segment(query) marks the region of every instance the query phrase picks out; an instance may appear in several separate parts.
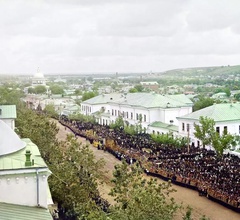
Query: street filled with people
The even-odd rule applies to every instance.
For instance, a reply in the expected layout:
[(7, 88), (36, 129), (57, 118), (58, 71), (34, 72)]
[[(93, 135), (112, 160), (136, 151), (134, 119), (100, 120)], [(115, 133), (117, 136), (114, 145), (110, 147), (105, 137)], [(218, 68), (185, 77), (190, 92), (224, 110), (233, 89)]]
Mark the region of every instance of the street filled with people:
[(191, 147), (190, 150), (187, 146), (180, 148), (170, 145), (156, 143), (149, 134), (143, 133), (135, 135), (126, 134), (122, 128), (118, 129), (112, 129), (108, 126), (104, 126), (96, 123), (69, 120), (66, 116), (62, 116), (58, 121), (63, 125), (69, 128), (76, 135), (86, 138), (92, 144), (100, 150), (108, 151), (120, 160), (125, 160), (130, 164), (138, 161), (142, 167), (146, 174), (161, 178), (165, 180), (171, 180), (172, 183), (193, 189), (198, 190), (200, 196), (205, 196), (221, 204), (240, 213), (240, 157), (229, 153), (219, 157), (214, 151), (198, 147)]

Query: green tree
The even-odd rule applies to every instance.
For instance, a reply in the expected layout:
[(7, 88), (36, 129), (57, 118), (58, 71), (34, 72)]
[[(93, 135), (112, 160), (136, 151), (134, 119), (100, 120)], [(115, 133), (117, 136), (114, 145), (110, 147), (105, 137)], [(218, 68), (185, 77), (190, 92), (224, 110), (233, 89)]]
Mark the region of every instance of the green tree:
[(234, 98), (238, 101), (240, 101), (240, 93), (236, 94), (235, 93)]
[(210, 144), (212, 143), (212, 139), (215, 133), (215, 128), (214, 130), (215, 122), (213, 119), (207, 117), (201, 116), (200, 116), (199, 120), (199, 124), (194, 124), (195, 131), (194, 133), (195, 137), (202, 141), (203, 147), (204, 149), (205, 147), (205, 146)]
[(93, 92), (85, 92), (82, 96), (82, 101), (84, 101), (94, 97), (97, 96), (97, 93)]
[(141, 84), (137, 84), (139, 85), (135, 85), (134, 87), (137, 91), (138, 92), (143, 92), (144, 88)]
[(58, 115), (58, 113), (57, 113), (53, 104), (49, 104), (45, 106), (44, 111), (47, 115), (51, 117), (55, 117), (55, 119)]
[(50, 86), (51, 93), (54, 94), (63, 94), (64, 92), (63, 86), (61, 86), (57, 84), (54, 84)]
[(236, 145), (235, 137), (227, 132), (228, 131), (224, 130), (222, 135), (221, 135), (217, 132), (214, 133), (212, 140), (212, 145), (216, 152), (218, 156), (222, 156), (224, 151), (224, 150), (228, 149), (232, 146)]
[(17, 85), (9, 87), (8, 85), (2, 85), (4, 86), (0, 86), (0, 104), (5, 105), (10, 105), (14, 104), (17, 105), (17, 106), (22, 104), (22, 101), (21, 103), (20, 98), (24, 97), (24, 95), (22, 91), (17, 87)]
[(137, 93), (139, 91), (135, 88), (131, 88), (130, 90), (129, 88), (129, 93)]
[(41, 85), (39, 85), (34, 88), (34, 92), (37, 94), (43, 94), (47, 92), (45, 91), (47, 91), (45, 86)]
[(105, 214), (102, 209), (108, 208), (108, 203), (104, 203), (99, 194), (97, 180), (102, 173), (103, 159), (99, 160), (96, 160), (93, 153), (88, 146), (79, 144), (73, 135), (69, 135), (65, 141), (60, 143), (55, 149), (60, 154), (53, 155), (50, 159), (50, 169), (55, 175), (50, 176), (49, 181), (53, 197), (64, 210), (61, 214), (62, 216), (73, 219), (104, 219)]
[(114, 196), (116, 203), (111, 209), (109, 214), (109, 218), (113, 220), (123, 219), (134, 220), (140, 220), (144, 219), (159, 220), (159, 219), (166, 220), (172, 220), (174, 215), (180, 207), (176, 203), (173, 198), (170, 197), (170, 193), (174, 191), (171, 187), (170, 182), (165, 182), (161, 184), (157, 183), (157, 179), (152, 178), (149, 180), (144, 179), (142, 175), (142, 171), (140, 167), (137, 163), (133, 165), (129, 166), (125, 162), (115, 166), (115, 170), (113, 173), (114, 177), (112, 181), (114, 185), (111, 191), (110, 195)]
[(81, 145), (73, 135), (69, 135), (65, 141), (58, 142), (56, 136), (58, 129), (54, 121), (49, 121), (49, 118), (44, 115), (40, 115), (35, 112), (25, 108), (21, 108), (18, 112), (18, 117), (16, 121), (16, 125), (18, 129), (18, 134), (23, 138), (29, 138), (38, 146), (42, 156), (53, 174), (49, 178), (49, 184), (54, 202), (58, 203), (60, 210), (61, 219), (106, 219), (105, 212), (108, 207), (108, 203), (100, 197), (98, 189), (98, 184), (97, 180), (102, 173), (103, 160), (96, 160), (91, 150), (85, 145)]
[(113, 129), (122, 129), (120, 128), (124, 129), (124, 121), (122, 116), (118, 116), (118, 117), (115, 121), (115, 122), (110, 124), (110, 127)]
[(193, 107), (193, 111), (196, 111), (212, 105), (214, 104), (214, 100), (208, 97), (206, 97), (200, 96), (198, 101), (195, 102)]

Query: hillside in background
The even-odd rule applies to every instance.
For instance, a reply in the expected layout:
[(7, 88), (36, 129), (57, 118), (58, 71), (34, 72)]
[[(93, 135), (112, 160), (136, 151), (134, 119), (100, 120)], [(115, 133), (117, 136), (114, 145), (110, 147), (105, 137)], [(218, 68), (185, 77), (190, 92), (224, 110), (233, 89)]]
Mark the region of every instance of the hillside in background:
[(194, 77), (198, 76), (202, 77), (213, 76), (226, 76), (240, 74), (240, 65), (235, 65), (237, 66), (227, 66), (209, 67), (196, 67), (192, 68), (176, 69), (167, 71), (161, 74), (161, 76), (166, 77), (184, 77), (182, 76), (189, 77)]

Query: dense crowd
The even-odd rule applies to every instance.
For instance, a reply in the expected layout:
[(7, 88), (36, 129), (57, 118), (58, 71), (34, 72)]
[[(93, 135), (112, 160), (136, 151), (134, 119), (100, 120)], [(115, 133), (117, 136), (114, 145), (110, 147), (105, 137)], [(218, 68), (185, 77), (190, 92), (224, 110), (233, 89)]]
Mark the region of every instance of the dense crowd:
[(193, 147), (188, 151), (187, 147), (179, 148), (172, 146), (165, 145), (154, 142), (149, 134), (144, 134), (132, 135), (124, 133), (123, 129), (111, 129), (107, 126), (103, 126), (98, 124), (89, 123), (78, 121), (71, 121), (66, 117), (62, 117), (60, 122), (71, 129), (75, 134), (87, 138), (92, 144), (94, 140), (98, 142), (102, 149), (106, 150), (113, 154), (120, 159), (124, 159), (129, 163), (134, 163), (136, 160), (140, 162), (143, 168), (147, 174), (161, 177), (165, 179), (170, 180), (174, 183), (195, 189), (199, 191), (199, 195), (203, 195), (215, 200), (236, 210), (236, 211), (240, 211), (240, 157), (230, 154), (226, 154), (219, 158), (214, 151), (197, 147)]

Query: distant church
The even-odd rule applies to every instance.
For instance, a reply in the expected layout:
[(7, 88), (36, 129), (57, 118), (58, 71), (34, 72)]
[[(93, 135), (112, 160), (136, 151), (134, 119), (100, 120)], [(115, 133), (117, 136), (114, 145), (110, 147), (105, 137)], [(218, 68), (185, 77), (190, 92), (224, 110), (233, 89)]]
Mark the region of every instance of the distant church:
[(46, 86), (46, 79), (43, 74), (43, 73), (40, 72), (38, 68), (38, 70), (37, 73), (35, 73), (32, 79), (32, 86), (34, 87), (40, 85)]

